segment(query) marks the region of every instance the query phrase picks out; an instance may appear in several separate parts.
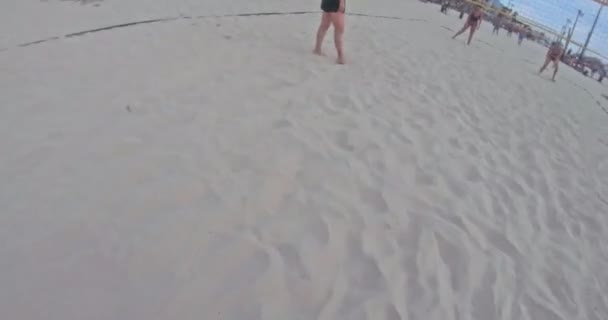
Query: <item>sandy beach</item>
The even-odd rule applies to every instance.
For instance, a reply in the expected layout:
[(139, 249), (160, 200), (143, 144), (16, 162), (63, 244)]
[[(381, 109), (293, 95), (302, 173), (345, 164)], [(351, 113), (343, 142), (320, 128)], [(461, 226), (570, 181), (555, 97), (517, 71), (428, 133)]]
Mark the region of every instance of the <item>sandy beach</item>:
[(439, 7), (412, 0), (348, 0), (345, 42), (348, 65), (337, 66), (330, 31), (325, 43), (326, 58), (310, 54), (320, 17), (318, 1), (274, 0), (217, 2), (205, 1), (39, 1), (6, 0), (0, 8), (0, 50), (0, 318), (24, 320), (159, 320), (163, 319), (248, 320), (469, 320), (608, 320), (608, 102), (605, 87), (563, 65), (554, 84), (549, 73), (536, 75), (547, 49), (528, 41), (517, 47), (516, 37), (492, 36), (490, 23), (485, 22), (470, 47), (465, 38), (449, 39), (463, 24), (455, 12), (439, 14)]

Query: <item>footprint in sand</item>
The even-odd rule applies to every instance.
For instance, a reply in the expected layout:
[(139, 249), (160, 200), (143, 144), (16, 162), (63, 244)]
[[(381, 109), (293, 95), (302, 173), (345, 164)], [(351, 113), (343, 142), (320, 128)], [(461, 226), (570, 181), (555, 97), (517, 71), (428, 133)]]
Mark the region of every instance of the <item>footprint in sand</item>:
[(359, 188), (359, 195), (362, 202), (366, 204), (377, 213), (385, 213), (389, 211), (389, 207), (380, 190), (370, 187), (361, 185)]
[(421, 170), (422, 169), (418, 169), (416, 170), (415, 181), (416, 185), (424, 187), (428, 187), (436, 185), (436, 178), (432, 175)]
[(477, 157), (479, 155), (479, 151), (478, 151), (477, 147), (472, 144), (468, 144), (467, 147), (467, 151), (469, 155), (473, 157)]
[(401, 316), (393, 303), (388, 303), (384, 310), (384, 316), (380, 319), (391, 320), (400, 320), (404, 319)]
[(549, 272), (549, 273), (545, 275), (545, 282), (549, 288), (551, 293), (562, 306), (567, 309), (572, 314), (576, 314), (577, 308), (577, 304), (574, 298), (574, 293), (572, 289), (568, 284), (563, 275), (558, 275), (558, 274)]
[(489, 168), (495, 169), (496, 167), (496, 163), (491, 153), (487, 152), (484, 157), (484, 161), (491, 167)]
[(443, 179), (445, 183), (448, 188), (453, 194), (459, 198), (464, 198), (467, 194), (468, 190), (466, 186), (458, 179), (454, 177), (450, 174), (446, 172), (443, 172)]
[(470, 165), (468, 170), (466, 171), (465, 176), (466, 179), (471, 182), (480, 182), (482, 179), (482, 177), (476, 165)]
[(461, 150), (462, 148), (460, 142), (458, 138), (453, 137), (448, 139), (449, 142), (452, 147), (458, 150)]
[(304, 279), (310, 279), (310, 274), (303, 263), (300, 256), (298, 249), (294, 245), (290, 244), (280, 244), (276, 248), (280, 255), (286, 268), (288, 273), (294, 275), (299, 278)]
[(531, 319), (567, 320), (556, 313), (548, 307), (538, 302), (534, 299), (528, 296), (523, 299), (523, 305), (528, 314)]
[(523, 256), (514, 244), (508, 239), (506, 235), (497, 231), (487, 228), (484, 233), (489, 244), (490, 244), (499, 251), (503, 253), (511, 259), (515, 263), (522, 260)]
[(337, 131), (335, 135), (335, 144), (340, 148), (346, 151), (350, 152), (354, 151), (354, 147), (349, 141), (349, 136), (347, 131)]
[(573, 212), (574, 210), (574, 206), (568, 195), (563, 191), (559, 191), (557, 197), (558, 202), (561, 208), (564, 212)]
[(453, 244), (454, 242), (446, 239), (438, 233), (434, 234), (439, 257), (447, 267), (449, 271), (452, 290), (456, 292), (465, 287), (468, 282), (469, 272), (467, 253), (459, 248), (459, 247)]
[(289, 120), (285, 119), (280, 119), (273, 122), (272, 127), (275, 129), (280, 129), (292, 127), (292, 123)]
[[(491, 267), (486, 270), (478, 288), (476, 288), (473, 295), (472, 304), (473, 309), (472, 312), (473, 319), (479, 320), (496, 319), (497, 317), (496, 305), (493, 288), (496, 282), (496, 272)], [(533, 318), (537, 320), (542, 318)]]
[(523, 187), (514, 179), (508, 176), (505, 176), (504, 178), (506, 186), (510, 189), (509, 190), (518, 195), (522, 197), (526, 196), (526, 193)]
[(349, 267), (346, 271), (352, 287), (351, 289), (380, 292), (386, 289), (386, 280), (381, 272), (377, 262), (374, 258), (370, 256), (363, 251), (361, 235), (359, 234), (353, 234), (348, 237), (346, 245), (346, 261)]

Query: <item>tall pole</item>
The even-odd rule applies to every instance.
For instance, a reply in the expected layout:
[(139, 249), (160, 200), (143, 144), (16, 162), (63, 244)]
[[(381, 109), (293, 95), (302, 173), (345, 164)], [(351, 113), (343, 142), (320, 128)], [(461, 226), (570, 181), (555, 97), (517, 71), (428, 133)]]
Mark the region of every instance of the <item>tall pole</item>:
[(580, 9), (577, 11), (577, 15), (574, 22), (573, 26), (568, 35), (564, 49), (564, 53), (566, 53), (570, 42), (574, 32), (576, 28), (579, 17), (583, 15), (583, 13)]
[(571, 22), (570, 18), (569, 20), (568, 18), (567, 21), (565, 25), (562, 28), (561, 34), (558, 36), (557, 41), (559, 41), (561, 42), (564, 37), (565, 35), (566, 37), (566, 33), (569, 32), (569, 26)]
[(604, 6), (603, 4), (600, 4), (600, 7), (598, 11), (593, 24), (587, 38), (585, 43), (582, 49), (579, 57), (579, 61), (583, 56), (589, 44), (590, 40), (595, 28), (602, 10)]

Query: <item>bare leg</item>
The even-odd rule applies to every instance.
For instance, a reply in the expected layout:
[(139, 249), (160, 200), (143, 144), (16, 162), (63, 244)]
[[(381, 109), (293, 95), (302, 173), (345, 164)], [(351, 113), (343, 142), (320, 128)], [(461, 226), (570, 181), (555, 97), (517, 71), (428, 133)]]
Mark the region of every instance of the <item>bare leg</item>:
[(559, 61), (558, 60), (554, 60), (556, 61), (553, 61), (554, 65), (554, 73), (553, 71), (552, 81), (556, 81), (555, 80), (558, 70)]
[(345, 64), (343, 45), (343, 37), (345, 26), (345, 17), (344, 13), (338, 12), (336, 13), (331, 13), (331, 20), (333, 24), (334, 28), (334, 39), (335, 45), (337, 52), (337, 64)]
[(471, 42), (474, 34), (475, 32), (475, 26), (471, 26), (470, 28), (470, 32), (469, 37), (467, 43), (469, 46)]
[(321, 22), (318, 29), (316, 37), (316, 42), (315, 47), (313, 51), (315, 54), (319, 55), (323, 54), (321, 49), (324, 37), (331, 24), (331, 18), (330, 13), (324, 12), (322, 16)]
[(550, 62), (551, 61), (549, 57), (546, 57), (546, 59), (543, 65), (539, 71), (539, 74), (541, 74), (546, 68)]
[(469, 27), (467, 23), (465, 26), (452, 37), (452, 39), (454, 39), (458, 36), (465, 32), (468, 27)]

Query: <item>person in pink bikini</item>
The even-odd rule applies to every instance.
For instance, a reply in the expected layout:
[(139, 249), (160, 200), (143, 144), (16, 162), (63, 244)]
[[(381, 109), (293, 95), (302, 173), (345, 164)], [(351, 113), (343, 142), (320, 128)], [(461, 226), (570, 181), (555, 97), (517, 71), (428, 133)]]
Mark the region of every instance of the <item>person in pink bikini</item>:
[(343, 45), (343, 39), (345, 20), (345, 0), (322, 0), (321, 7), (323, 11), (321, 22), (316, 35), (316, 44), (313, 52), (318, 55), (322, 55), (322, 51), (321, 49), (323, 40), (327, 31), (332, 24), (334, 28), (334, 41), (337, 52), (337, 64), (345, 64)]
[(455, 34), (452, 38), (454, 39), (463, 33), (468, 29), (470, 29), (469, 37), (467, 43), (469, 46), (476, 30), (480, 28), (484, 12), (481, 6), (476, 6), (473, 10), (469, 15), (462, 29)]
[(539, 75), (544, 71), (551, 62), (553, 62), (553, 66), (554, 70), (553, 72), (552, 81), (555, 81), (556, 75), (558, 71), (559, 61), (563, 54), (563, 47), (560, 41), (552, 43), (545, 57), (545, 61), (543, 65), (539, 71)]

